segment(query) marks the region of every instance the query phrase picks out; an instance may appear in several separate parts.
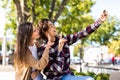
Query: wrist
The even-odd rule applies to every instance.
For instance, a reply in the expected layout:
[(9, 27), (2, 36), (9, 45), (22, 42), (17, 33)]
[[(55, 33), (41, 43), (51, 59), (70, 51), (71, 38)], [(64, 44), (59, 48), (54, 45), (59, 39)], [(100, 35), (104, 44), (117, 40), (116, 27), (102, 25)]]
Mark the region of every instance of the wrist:
[(48, 50), (50, 49), (50, 46), (46, 46), (45, 49)]

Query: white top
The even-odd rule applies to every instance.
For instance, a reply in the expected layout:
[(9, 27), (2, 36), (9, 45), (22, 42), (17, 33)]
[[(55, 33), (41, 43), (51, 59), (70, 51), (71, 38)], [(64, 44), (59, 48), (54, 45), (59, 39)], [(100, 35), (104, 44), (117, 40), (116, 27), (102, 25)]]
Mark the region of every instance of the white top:
[[(31, 52), (33, 57), (38, 60), (37, 49), (36, 45), (34, 44), (33, 46), (29, 46), (29, 48)], [(42, 77), (39, 73), (34, 79), (35, 80), (41, 80), (41, 76)], [(33, 69), (32, 67), (32, 71), (35, 71), (34, 67)]]
[(38, 60), (37, 49), (37, 48), (35, 44), (33, 46), (29, 46), (29, 48), (34, 58)]
[[(29, 48), (31, 52), (33, 57), (38, 60), (37, 49), (36, 45), (34, 44), (33, 46), (29, 46)], [(32, 68), (32, 71), (36, 70)]]

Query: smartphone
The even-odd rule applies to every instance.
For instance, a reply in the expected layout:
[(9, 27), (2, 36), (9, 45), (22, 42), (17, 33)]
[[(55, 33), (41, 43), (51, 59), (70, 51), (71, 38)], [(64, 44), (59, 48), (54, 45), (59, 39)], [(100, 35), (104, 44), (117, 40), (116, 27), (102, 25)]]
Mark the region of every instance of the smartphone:
[(108, 12), (105, 10), (103, 10), (103, 15), (106, 16), (108, 15)]

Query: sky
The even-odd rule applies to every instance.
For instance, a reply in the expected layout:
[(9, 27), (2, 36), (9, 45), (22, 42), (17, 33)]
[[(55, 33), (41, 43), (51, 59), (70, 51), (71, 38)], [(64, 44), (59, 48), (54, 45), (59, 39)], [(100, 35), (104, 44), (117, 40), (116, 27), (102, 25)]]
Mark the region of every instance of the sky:
[[(119, 9), (120, 5), (120, 0), (95, 0), (96, 2), (95, 6), (94, 4), (93, 7), (91, 9), (91, 13), (90, 14), (96, 19), (98, 19), (99, 18), (101, 13), (104, 11), (102, 10), (107, 10), (110, 16), (116, 16), (119, 20), (120, 18), (120, 7)], [(5, 22), (6, 22), (5, 15), (5, 10), (1, 8), (1, 4), (3, 3), (0, 3), (0, 37), (4, 36), (3, 35), (3, 31), (5, 30), (3, 30)]]
[(99, 18), (101, 13), (102, 13), (103, 10), (107, 10), (110, 16), (116, 16), (119, 20), (120, 18), (120, 7), (119, 9), (120, 5), (120, 0), (95, 0), (96, 2), (96, 3), (94, 6), (93, 4), (92, 11), (90, 14), (95, 18)]
[(0, 38), (3, 37), (4, 30), (4, 26), (6, 21), (5, 15), (5, 11), (2, 7), (1, 9), (1, 5), (2, 3), (0, 1)]

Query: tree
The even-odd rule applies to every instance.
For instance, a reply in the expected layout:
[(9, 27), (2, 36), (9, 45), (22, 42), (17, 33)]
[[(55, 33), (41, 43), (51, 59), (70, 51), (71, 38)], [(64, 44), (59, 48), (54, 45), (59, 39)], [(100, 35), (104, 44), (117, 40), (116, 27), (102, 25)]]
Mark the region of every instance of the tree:
[(108, 45), (109, 49), (109, 53), (112, 53), (117, 56), (118, 55), (120, 55), (120, 40), (115, 40), (113, 41)]
[(26, 22), (30, 15), (29, 10), (27, 4), (27, 0), (13, 0), (14, 3), (16, 7), (17, 17), (17, 21), (18, 25), (21, 23)]
[[(58, 21), (58, 23), (63, 22), (65, 23), (63, 24), (60, 26), (64, 26), (62, 25), (66, 26), (65, 24), (72, 25), (71, 27), (75, 26), (76, 25), (76, 26), (81, 23), (82, 23), (81, 20), (84, 19), (90, 21), (90, 19), (88, 19), (84, 16), (91, 11), (90, 10), (91, 6), (95, 3), (93, 1), (85, 0), (84, 1), (80, 0), (75, 0), (71, 1), (65, 0), (9, 0), (11, 1), (5, 0), (3, 5), (5, 8), (6, 4), (9, 8), (10, 9), (8, 14), (9, 16), (12, 12), (13, 13), (15, 14), (11, 16), (13, 17), (9, 19), (11, 19), (16, 17), (17, 16), (16, 20), (15, 18), (14, 21), (15, 23), (17, 19), (17, 21), (18, 25), (23, 22), (30, 21), (34, 22), (36, 23), (39, 19), (44, 18), (45, 18), (45, 17), (50, 19), (54, 22)], [(72, 22), (71, 24), (68, 22), (68, 18), (69, 19), (71, 23)], [(73, 23), (78, 23), (76, 24), (74, 25)], [(9, 3), (9, 7), (8, 5), (7, 3)], [(89, 16), (88, 18), (90, 18)], [(75, 19), (72, 19), (73, 18)]]
[[(23, 23), (21, 22), (26, 22), (31, 15), (31, 18), (32, 22), (35, 21), (37, 16), (39, 16), (39, 14), (40, 14), (44, 11), (41, 11), (42, 10), (47, 10), (45, 12), (49, 13), (47, 14), (49, 19), (52, 19), (53, 17), (53, 22), (55, 22), (60, 15), (62, 11), (63, 10), (65, 5), (66, 5), (67, 1), (67, 0), (58, 1), (54, 0), (50, 1), (52, 0), (45, 1), (47, 0), (13, 0), (14, 3), (16, 7), (17, 14), (17, 18), (18, 24)], [(60, 5), (57, 6), (60, 8), (55, 8), (55, 3), (58, 4), (60, 4)], [(53, 16), (53, 11), (57, 11), (54, 17)], [(40, 8), (42, 9), (39, 11), (38, 9), (36, 8)], [(59, 3), (61, 2), (61, 4)], [(52, 5), (49, 5), (50, 4)], [(56, 9), (58, 10), (55, 10)]]
[[(4, 0), (3, 7), (9, 9), (7, 13), (7, 17), (6, 30), (11, 29), (11, 32), (12, 30), (13, 34), (16, 34), (16, 29), (19, 24), (23, 22), (30, 21), (34, 22), (35, 25), (41, 18), (47, 18), (51, 19), (54, 23), (57, 21), (59, 28), (58, 26), (58, 31), (60, 31), (64, 33), (62, 34), (67, 34), (79, 31), (81, 29), (90, 23), (94, 22), (93, 21), (92, 17), (89, 15), (87, 14), (89, 13), (92, 6), (95, 2), (91, 0), (71, 0), (73, 1), (69, 0), (70, 1), (66, 0), (13, 0), (7, 1), (9, 0)], [(16, 22), (17, 20), (17, 24)], [(8, 3), (10, 4), (7, 4)]]
[[(10, 28), (14, 35), (15, 33), (16, 35), (16, 29), (19, 24), (23, 22), (29, 21), (34, 22), (34, 26), (41, 18), (48, 18), (53, 21), (53, 23), (57, 24), (58, 32), (62, 32), (64, 34), (71, 34), (83, 29), (90, 24), (94, 22), (93, 17), (90, 15), (89, 14), (91, 10), (91, 7), (96, 3), (92, 0), (4, 0), (3, 7), (6, 8), (10, 8), (6, 11), (8, 11), (7, 16), (6, 30)], [(87, 37), (81, 40), (81, 44), (79, 44), (83, 47), (86, 43), (90, 44), (94, 42), (101, 45), (108, 45), (111, 41), (115, 40), (119, 40), (119, 35), (120, 28), (115, 26), (117, 26), (120, 24), (119, 20), (118, 20), (114, 17), (109, 17), (108, 21), (104, 22), (100, 28), (94, 33)], [(17, 24), (16, 22), (17, 20)]]

